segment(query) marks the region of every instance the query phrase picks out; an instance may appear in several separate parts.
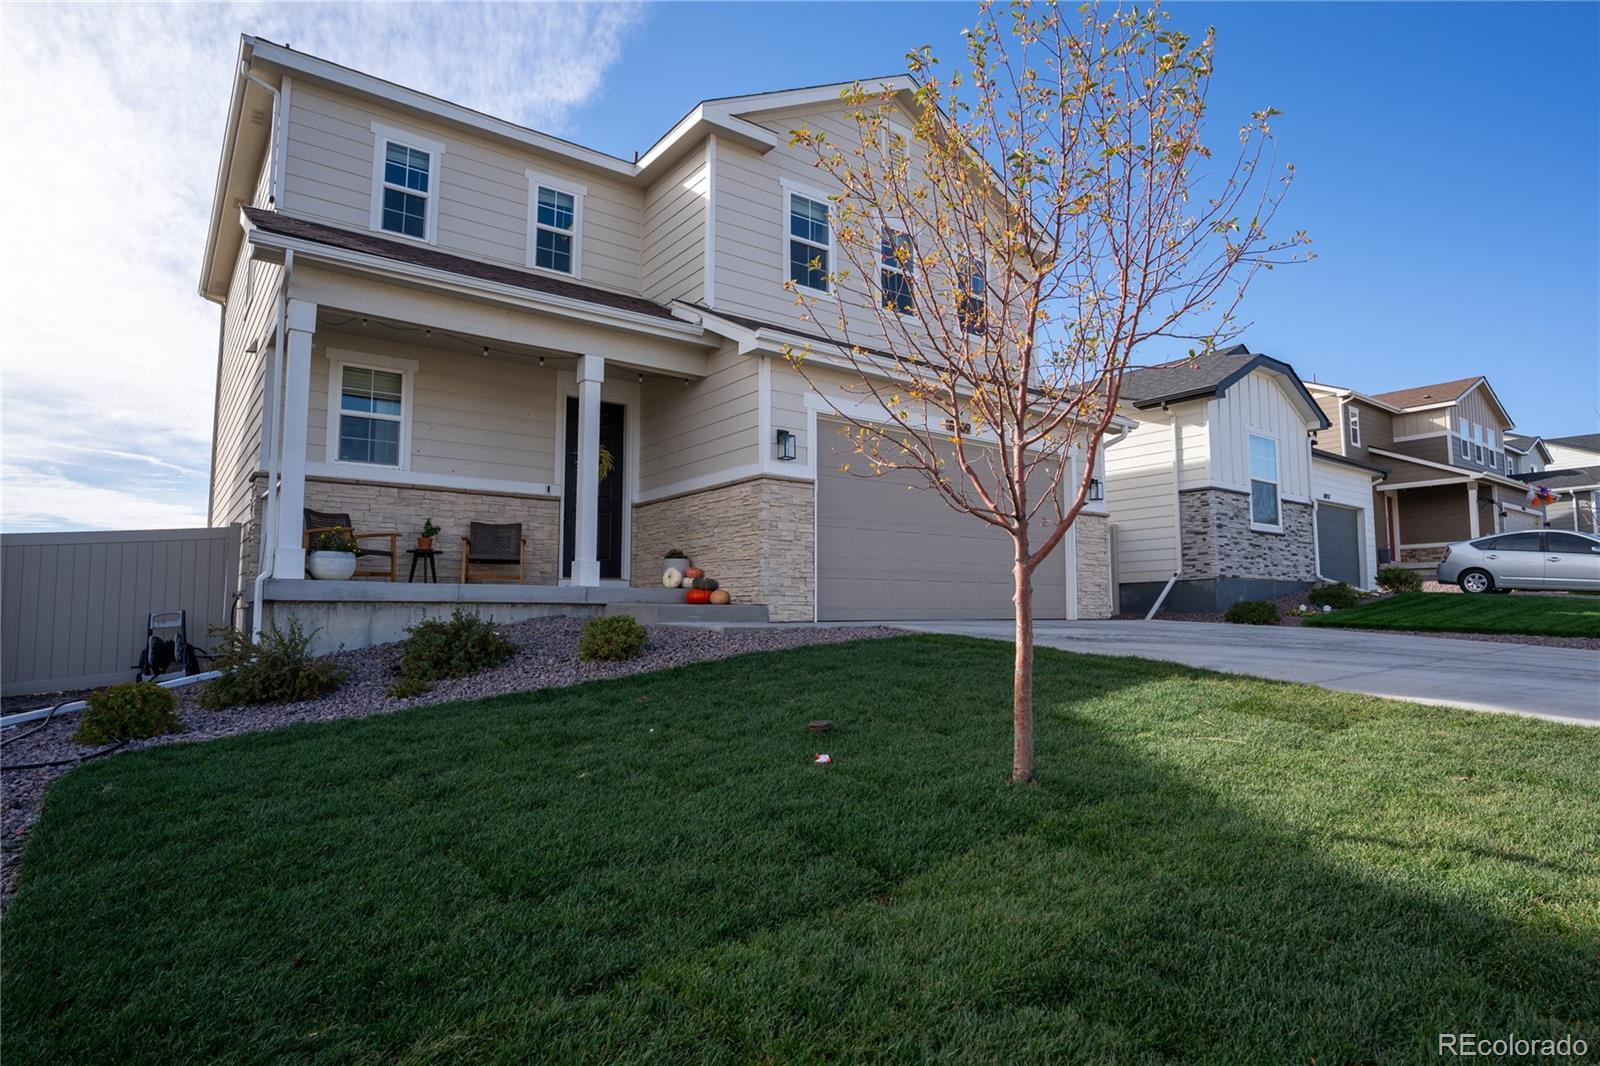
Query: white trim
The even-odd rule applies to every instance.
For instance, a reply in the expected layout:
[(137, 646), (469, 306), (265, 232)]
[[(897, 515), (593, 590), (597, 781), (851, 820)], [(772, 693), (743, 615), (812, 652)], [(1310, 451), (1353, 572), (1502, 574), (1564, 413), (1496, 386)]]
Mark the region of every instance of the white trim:
[[(527, 168), (527, 232), (525, 254), (526, 267), (539, 273), (559, 277), (581, 278), (581, 254), (583, 231), (584, 203), (587, 192), (586, 185)], [(569, 232), (553, 227), (540, 227), (537, 221), (537, 193), (541, 186), (573, 197), (573, 226)], [(536, 237), (540, 228), (550, 229), (554, 233), (567, 233), (572, 238), (571, 271), (566, 272), (536, 265)]]
[(1457, 477), (1398, 483), (1381, 483), (1375, 486), (1375, 491), (1391, 492), (1403, 489), (1430, 487), (1454, 484), (1462, 484), (1474, 480), (1469, 474)]
[[(665, 498), (691, 492), (695, 492), (760, 476), (772, 476), (759, 462), (724, 469), (713, 473), (697, 476), (639, 492), (634, 501), (637, 505), (652, 503)], [(800, 471), (790, 472), (785, 470), (783, 475), (798, 480), (805, 480)]]
[(308, 477), (368, 481), (404, 487), (450, 489), (548, 497), (557, 495), (556, 486), (550, 484), (486, 478), (350, 463), (307, 463), (306, 473)]
[[(1284, 500), (1281, 484), (1281, 449), (1277, 439), (1266, 433), (1247, 431), (1247, 470), (1250, 489), (1248, 494), (1250, 503), (1250, 530), (1258, 532), (1283, 533), (1283, 505)], [(1273, 485), (1277, 519), (1275, 523), (1257, 522), (1254, 516), (1254, 484), (1259, 481)], [(1270, 443), (1273, 448), (1274, 477), (1270, 479), (1255, 476), (1249, 445), (1255, 438)], [(1176, 417), (1173, 423), (1176, 430)]]
[(274, 157), (273, 172), (270, 182), (269, 197), (275, 210), (283, 206), (283, 194), (286, 178), (287, 140), (287, 129), (289, 124), (293, 85), (293, 80), (286, 72), (282, 77), (277, 103), (281, 113), (272, 132)]
[(703, 251), (704, 274), (702, 299), (707, 307), (715, 307), (715, 275), (717, 180), (717, 136), (708, 134), (705, 155), (707, 175), (707, 198), (704, 222)]
[(1452, 435), (1449, 430), (1438, 430), (1424, 433), (1397, 435), (1391, 439), (1395, 442), (1403, 442), (1443, 437), (1447, 437)]
[[(819, 189), (796, 182), (786, 177), (780, 177), (779, 182), (782, 193), (782, 209), (779, 220), (780, 236), (780, 287), (786, 288), (790, 281), (789, 264), (790, 240), (798, 240), (811, 247), (816, 247), (815, 243), (805, 239), (792, 237), (790, 230), (791, 204), (794, 197), (799, 196), (824, 205), (828, 212), (828, 274), (838, 273), (837, 205), (832, 197), (839, 194), (829, 194)], [(830, 279), (828, 290), (819, 290), (795, 283), (795, 291), (810, 297), (837, 301), (837, 282)]]
[[(902, 320), (916, 320), (915, 306), (916, 296), (910, 287), (916, 276), (918, 264), (917, 242), (911, 228), (902, 218), (886, 218), (879, 234), (876, 269), (877, 297), (880, 306), (889, 311), (885, 301), (884, 276), (886, 272), (898, 273), (906, 279), (911, 306), (910, 310), (900, 311), (897, 307), (892, 309)], [(903, 266), (888, 267), (883, 260), (883, 244), (892, 234), (903, 236), (909, 242), (910, 256)], [(987, 279), (987, 268), (984, 275)]]
[[(631, 582), (631, 538), (633, 507), (643, 501), (640, 490), (640, 436), (642, 391), (636, 381), (615, 379), (617, 373), (629, 373), (615, 364), (605, 364), (614, 374), (601, 380), (601, 403), (624, 407), (624, 464), (622, 555), (619, 579), (602, 579), (602, 583)], [(577, 374), (573, 371), (559, 370), (555, 374), (555, 417), (554, 476), (550, 488), (559, 505), (553, 569), (559, 585), (571, 585), (573, 579), (561, 576), (565, 545), (565, 511), (566, 401), (570, 398), (580, 399)]]
[(1349, 446), (1353, 448), (1361, 448), (1360, 421), (1360, 409), (1356, 406), (1349, 406), (1341, 403), (1341, 408), (1346, 411), (1345, 418), (1347, 429)]
[[(331, 466), (367, 471), (378, 470), (395, 470), (406, 471), (410, 469), (412, 424), (414, 412), (414, 380), (418, 365), (416, 361), (376, 355), (341, 349), (326, 349), (324, 354), (329, 364), (326, 420), (325, 463)], [(338, 454), (340, 423), (344, 413), (341, 406), (342, 375), (346, 367), (401, 374), (402, 380), (402, 410), (400, 416), (375, 415), (378, 419), (397, 421), (399, 425), (398, 465), (394, 467), (340, 460)], [(357, 417), (370, 417), (356, 412), (350, 412)]]
[[(439, 204), (441, 196), (443, 161), (446, 151), (444, 143), (405, 128), (393, 126), (374, 120), (371, 124), (374, 141), (369, 225), (373, 231), (391, 237), (416, 243), (437, 244)], [(387, 147), (392, 141), (410, 149), (423, 151), (429, 156), (428, 187), (426, 192), (403, 188), (408, 195), (421, 196), (425, 201), (425, 235), (420, 239), (404, 233), (382, 228), (383, 192), (387, 184), (384, 176)]]

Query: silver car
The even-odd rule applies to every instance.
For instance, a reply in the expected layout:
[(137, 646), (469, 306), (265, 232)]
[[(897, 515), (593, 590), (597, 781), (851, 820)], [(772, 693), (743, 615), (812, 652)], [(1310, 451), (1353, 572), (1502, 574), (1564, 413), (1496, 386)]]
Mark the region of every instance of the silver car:
[(1449, 545), (1438, 566), (1437, 578), (1440, 583), (1455, 584), (1468, 593), (1508, 592), (1514, 589), (1541, 589), (1575, 591), (1600, 590), (1600, 536), (1553, 529), (1504, 533)]

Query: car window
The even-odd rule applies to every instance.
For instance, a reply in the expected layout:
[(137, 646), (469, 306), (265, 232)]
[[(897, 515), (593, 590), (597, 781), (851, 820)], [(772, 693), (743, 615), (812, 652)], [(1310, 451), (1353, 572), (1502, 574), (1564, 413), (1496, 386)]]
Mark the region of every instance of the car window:
[(1540, 538), (1541, 534), (1537, 532), (1519, 532), (1521, 533), (1507, 534), (1494, 538), (1485, 545), (1486, 550), (1507, 551), (1527, 551), (1536, 552), (1541, 550)]
[(1548, 533), (1548, 550), (1555, 553), (1577, 553), (1588, 554), (1600, 547), (1600, 543), (1575, 534), (1552, 531)]

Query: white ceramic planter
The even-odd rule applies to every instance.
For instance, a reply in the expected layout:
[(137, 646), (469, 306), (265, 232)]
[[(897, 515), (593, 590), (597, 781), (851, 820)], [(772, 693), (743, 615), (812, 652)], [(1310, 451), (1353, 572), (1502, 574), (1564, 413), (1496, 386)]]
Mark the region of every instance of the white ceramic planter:
[(352, 552), (312, 551), (307, 554), (308, 568), (313, 578), (319, 580), (349, 580), (357, 569), (357, 556)]

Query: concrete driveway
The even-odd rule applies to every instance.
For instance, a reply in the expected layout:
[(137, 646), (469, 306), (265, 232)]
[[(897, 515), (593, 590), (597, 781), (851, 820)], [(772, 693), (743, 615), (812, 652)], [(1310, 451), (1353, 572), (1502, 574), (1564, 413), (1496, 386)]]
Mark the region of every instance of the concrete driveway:
[[(1036, 643), (1068, 651), (1159, 659), (1225, 672), (1322, 685), (1329, 688), (1426, 703), (1517, 714), (1600, 727), (1600, 651), (1304, 627), (1263, 627), (1180, 621), (1037, 622)], [(1012, 640), (1012, 623), (998, 621), (884, 622), (902, 629)]]

